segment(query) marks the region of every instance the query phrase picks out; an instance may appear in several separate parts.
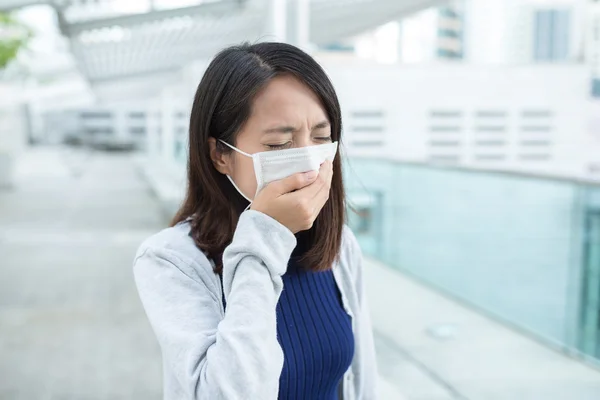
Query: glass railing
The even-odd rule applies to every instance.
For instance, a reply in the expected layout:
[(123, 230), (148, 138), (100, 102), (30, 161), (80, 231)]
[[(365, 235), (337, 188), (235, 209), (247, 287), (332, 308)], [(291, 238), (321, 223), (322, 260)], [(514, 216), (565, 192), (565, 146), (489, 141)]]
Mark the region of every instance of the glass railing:
[[(582, 356), (594, 363), (600, 363), (600, 186), (569, 181), (505, 173), (446, 168), (364, 158), (352, 158), (345, 163), (344, 174), (349, 203), (348, 222), (359, 241), (364, 254), (465, 302), (496, 318), (527, 331), (549, 344)], [(182, 140), (181, 146), (176, 146), (174, 156), (181, 165), (185, 164), (186, 147)]]
[(532, 333), (539, 338), (597, 361), (600, 353), (600, 187), (572, 182), (507, 174), (440, 168), (369, 159), (352, 159), (347, 164), (344, 171), (349, 202), (354, 210), (349, 212), (348, 218), (365, 254), (416, 278), (485, 312)]

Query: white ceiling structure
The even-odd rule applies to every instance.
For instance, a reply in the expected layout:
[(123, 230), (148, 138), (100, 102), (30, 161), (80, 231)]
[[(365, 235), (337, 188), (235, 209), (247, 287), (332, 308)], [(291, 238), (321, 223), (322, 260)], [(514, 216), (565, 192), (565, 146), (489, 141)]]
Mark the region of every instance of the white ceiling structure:
[[(210, 57), (218, 50), (229, 44), (266, 39), (269, 12), (274, 2), (287, 0), (223, 0), (205, 1), (197, 0), (195, 5), (168, 9), (156, 7), (157, 0), (0, 0), (0, 10), (8, 11), (33, 4), (49, 4), (57, 10), (60, 30), (69, 40), (80, 70), (93, 87), (108, 82), (114, 82), (132, 77), (150, 76), (176, 70), (195, 60)], [(303, 0), (308, 2), (309, 41), (316, 44), (325, 44), (357, 34), (423, 9), (446, 2), (443, 0)], [(114, 5), (135, 4), (146, 1), (148, 7), (139, 11), (118, 9)]]

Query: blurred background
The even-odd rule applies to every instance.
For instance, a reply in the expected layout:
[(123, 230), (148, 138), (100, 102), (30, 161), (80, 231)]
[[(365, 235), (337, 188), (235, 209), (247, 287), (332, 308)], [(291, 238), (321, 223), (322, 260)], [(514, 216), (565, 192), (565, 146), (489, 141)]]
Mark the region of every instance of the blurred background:
[(137, 296), (131, 273), (132, 256), (143, 239), (165, 227), (184, 194), (188, 121), (193, 93), (210, 59), (222, 47), (243, 41), (284, 40), (306, 49), (323, 65), (337, 88), (343, 112), (348, 197), (355, 211), (349, 213), (349, 222), (361, 243), (378, 357), (381, 399), (402, 400), (583, 400), (600, 399), (600, 0), (567, 0), (0, 0), (0, 399), (162, 399), (160, 352)]

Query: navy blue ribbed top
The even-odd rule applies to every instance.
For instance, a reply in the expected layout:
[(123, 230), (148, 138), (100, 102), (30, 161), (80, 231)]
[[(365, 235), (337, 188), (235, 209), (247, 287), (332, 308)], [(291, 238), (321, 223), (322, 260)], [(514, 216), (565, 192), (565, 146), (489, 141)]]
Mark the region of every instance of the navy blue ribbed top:
[(344, 309), (340, 293), (331, 270), (319, 272), (308, 271), (298, 266), (297, 248), (289, 261), (287, 272), (283, 276), (283, 290), (276, 308), (277, 328), (277, 338), (284, 353), (284, 363), (280, 379), (278, 399), (285, 400), (338, 400), (338, 386), (344, 374), (350, 366), (354, 353), (354, 339), (350, 317)]
[(296, 262), (297, 258), (293, 257), (289, 263), (287, 272), (283, 275), (283, 290), (277, 305), (277, 336), (284, 353), (284, 364), (280, 378), (279, 399), (318, 400), (338, 400), (338, 384), (351, 363), (354, 353), (354, 340), (350, 316), (344, 310), (340, 293), (331, 270), (316, 272), (301, 269)]

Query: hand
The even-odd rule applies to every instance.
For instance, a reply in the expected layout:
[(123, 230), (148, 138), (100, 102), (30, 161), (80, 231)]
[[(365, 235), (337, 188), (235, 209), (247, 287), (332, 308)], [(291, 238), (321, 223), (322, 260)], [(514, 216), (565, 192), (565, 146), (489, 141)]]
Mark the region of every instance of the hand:
[(262, 212), (276, 220), (289, 229), (294, 234), (300, 231), (310, 229), (319, 213), (329, 197), (333, 170), (331, 161), (326, 160), (320, 167), (319, 171), (314, 171), (296, 174), (277, 181), (271, 182), (256, 195), (250, 209)]

